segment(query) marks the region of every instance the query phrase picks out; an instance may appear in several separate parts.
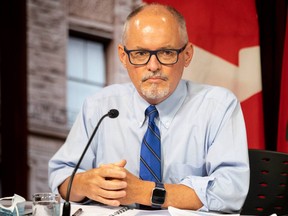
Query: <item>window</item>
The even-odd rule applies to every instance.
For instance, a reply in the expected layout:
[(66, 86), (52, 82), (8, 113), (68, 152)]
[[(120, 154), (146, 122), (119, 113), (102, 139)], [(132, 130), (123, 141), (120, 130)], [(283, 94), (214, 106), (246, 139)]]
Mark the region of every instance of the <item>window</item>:
[(84, 100), (87, 96), (92, 94), (98, 90), (104, 87), (106, 82), (106, 75), (104, 45), (101, 43), (72, 36), (70, 36), (68, 44), (67, 57), (67, 113), (68, 125), (70, 128), (75, 120), (77, 115)]

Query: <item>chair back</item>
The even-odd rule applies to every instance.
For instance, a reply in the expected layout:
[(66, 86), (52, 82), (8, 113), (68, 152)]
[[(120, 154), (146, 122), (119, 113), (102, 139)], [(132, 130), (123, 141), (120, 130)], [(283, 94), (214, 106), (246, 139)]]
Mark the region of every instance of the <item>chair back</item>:
[(249, 149), (250, 171), (250, 184), (249, 191), (241, 212), (241, 215), (270, 215), (276, 212), (277, 216), (282, 215), (288, 215), (288, 154), (277, 152), (275, 151), (259, 150)]

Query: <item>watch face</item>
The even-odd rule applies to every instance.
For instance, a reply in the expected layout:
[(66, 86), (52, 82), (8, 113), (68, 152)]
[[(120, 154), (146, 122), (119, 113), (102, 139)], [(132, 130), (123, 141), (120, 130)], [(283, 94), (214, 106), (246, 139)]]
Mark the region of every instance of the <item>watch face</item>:
[(152, 199), (152, 203), (155, 204), (160, 204), (162, 205), (164, 203), (165, 199), (166, 191), (163, 189), (159, 188), (155, 188), (153, 191)]

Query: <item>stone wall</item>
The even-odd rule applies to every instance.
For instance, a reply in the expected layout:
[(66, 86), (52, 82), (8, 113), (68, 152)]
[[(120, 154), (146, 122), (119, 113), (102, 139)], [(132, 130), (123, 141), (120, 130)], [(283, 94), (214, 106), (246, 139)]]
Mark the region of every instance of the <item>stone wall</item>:
[(67, 9), (65, 0), (29, 0), (27, 5), (28, 49), (28, 122), (29, 129), (28, 146), (29, 181), (28, 197), (32, 197), (32, 193), (43, 191), (49, 191), (47, 177), (47, 164), (49, 159), (59, 147), (67, 133), (66, 122), (66, 54), (67, 32)]
[(61, 130), (65, 129), (66, 123), (65, 113), (66, 99), (65, 95), (66, 91), (66, 73), (65, 69), (66, 57), (67, 29), (66, 7), (65, 0), (30, 0), (28, 3), (28, 85), (28, 104), (29, 126), (50, 128), (54, 130)]

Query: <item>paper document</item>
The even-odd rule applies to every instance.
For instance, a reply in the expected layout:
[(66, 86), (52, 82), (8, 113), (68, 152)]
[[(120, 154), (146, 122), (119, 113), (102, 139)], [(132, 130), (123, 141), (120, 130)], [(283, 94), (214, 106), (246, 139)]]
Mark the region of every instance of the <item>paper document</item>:
[(114, 207), (102, 205), (85, 205), (71, 204), (71, 215), (75, 212), (80, 208), (82, 208), (83, 212), (80, 216), (143, 216), (147, 215), (152, 216), (170, 216), (168, 210), (156, 210), (152, 211), (135, 209), (131, 209), (123, 207)]
[(120, 209), (122, 208), (120, 207), (115, 207), (100, 205), (84, 205), (72, 204), (71, 202), (71, 215), (76, 212), (80, 207), (83, 211), (80, 216), (107, 216), (111, 215)]
[(215, 216), (219, 215), (236, 216), (240, 216), (240, 214), (223, 214), (212, 212), (195, 211), (189, 210), (184, 210), (172, 207), (168, 207), (168, 212), (169, 212), (171, 216)]
[[(172, 207), (167, 208), (169, 209), (163, 210), (144, 210), (134, 209), (122, 207), (114, 207), (102, 205), (87, 205), (71, 204), (71, 215), (75, 212), (76, 212), (80, 207), (83, 211), (80, 216), (216, 216), (223, 215), (219, 213), (209, 212), (196, 211), (188, 210), (184, 210)], [(238, 216), (241, 214), (224, 214), (227, 216)]]

